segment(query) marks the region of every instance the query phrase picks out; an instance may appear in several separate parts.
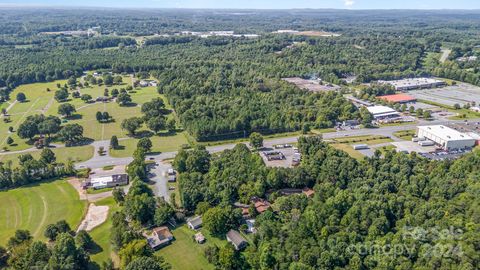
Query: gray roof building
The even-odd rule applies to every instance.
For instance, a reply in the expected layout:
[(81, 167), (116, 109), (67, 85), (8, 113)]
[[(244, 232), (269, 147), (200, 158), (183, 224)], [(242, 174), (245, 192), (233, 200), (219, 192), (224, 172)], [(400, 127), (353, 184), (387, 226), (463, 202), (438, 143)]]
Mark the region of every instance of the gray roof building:
[(226, 235), (226, 238), (228, 242), (232, 243), (232, 244), (235, 248), (237, 250), (243, 249), (247, 244), (247, 242), (239, 232), (234, 230), (230, 230)]

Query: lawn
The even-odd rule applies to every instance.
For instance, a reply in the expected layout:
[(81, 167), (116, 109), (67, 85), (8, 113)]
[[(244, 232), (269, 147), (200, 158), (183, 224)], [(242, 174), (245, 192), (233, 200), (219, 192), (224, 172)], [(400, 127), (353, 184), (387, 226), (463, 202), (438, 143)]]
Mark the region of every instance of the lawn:
[(110, 232), (112, 225), (111, 219), (114, 212), (118, 211), (120, 208), (116, 203), (112, 197), (110, 197), (99, 201), (95, 203), (98, 206), (102, 205), (109, 206), (109, 213), (106, 222), (95, 228), (91, 231), (89, 233), (97, 245), (99, 245), (102, 250), (98, 253), (91, 255), (91, 259), (99, 265), (103, 262), (110, 258), (114, 259), (116, 262), (116, 257), (112, 249), (110, 241)]
[[(186, 137), (184, 132), (169, 136), (155, 136), (149, 137), (153, 145), (152, 152), (171, 152), (176, 151), (184, 144), (188, 144)], [(113, 157), (128, 157), (132, 155), (137, 146), (138, 139), (130, 138), (128, 139), (119, 141), (120, 149), (114, 150), (110, 150), (110, 155)]]
[(172, 231), (175, 239), (170, 245), (159, 250), (155, 253), (161, 256), (171, 265), (173, 270), (191, 270), (214, 269), (213, 265), (209, 264), (204, 255), (205, 248), (210, 245), (224, 246), (227, 242), (224, 240), (213, 237), (204, 229), (201, 230), (206, 239), (206, 243), (202, 244), (198, 244), (193, 241), (192, 237), (196, 232), (190, 229), (185, 225), (178, 227)]
[(401, 131), (398, 131), (392, 134), (395, 136), (401, 139), (405, 140), (410, 141), (416, 133), (416, 131), (414, 130), (405, 130)]
[[(92, 158), (94, 154), (94, 147), (88, 145), (86, 146), (71, 147), (51, 148), (51, 150), (56, 154), (57, 162), (61, 162), (65, 163), (69, 158), (75, 162), (81, 162), (86, 161)], [(28, 154), (26, 153), (17, 153), (15, 154), (10, 154), (0, 155), (0, 162), (12, 161), (14, 166), (18, 165), (18, 157), (23, 154)], [(35, 150), (37, 151), (27, 152), (35, 158), (38, 159), (42, 150)]]
[(353, 149), (354, 148), (350, 145), (342, 143), (336, 143), (330, 145), (336, 149), (341, 150), (345, 152), (351, 156), (351, 157), (356, 159), (359, 160), (363, 160), (365, 156), (358, 151)]
[(73, 230), (78, 226), (86, 211), (86, 201), (79, 201), (79, 196), (77, 192), (69, 183), (64, 180), (56, 180), (54, 181), (41, 183), (6, 191), (0, 192), (0, 202), (2, 206), (0, 209), (0, 245), (4, 245), (17, 229), (24, 229), (29, 230), (35, 239), (45, 240), (43, 234), (47, 225), (65, 219)]
[(346, 144), (355, 143), (362, 143), (370, 145), (382, 144), (383, 143), (391, 142), (393, 141), (391, 138), (383, 136), (365, 135), (367, 136), (353, 136), (349, 137), (339, 138), (332, 140), (336, 143), (348, 143)]

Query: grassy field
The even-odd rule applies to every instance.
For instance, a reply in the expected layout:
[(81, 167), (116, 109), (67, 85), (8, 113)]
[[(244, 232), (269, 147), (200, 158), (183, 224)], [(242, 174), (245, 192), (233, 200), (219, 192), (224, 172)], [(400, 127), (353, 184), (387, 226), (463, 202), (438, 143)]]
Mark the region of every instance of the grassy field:
[(356, 159), (359, 160), (363, 160), (363, 159), (365, 156), (358, 151), (353, 149), (354, 148), (350, 145), (342, 143), (336, 143), (330, 145), (336, 149), (341, 150), (345, 152), (351, 156), (351, 157)]
[(399, 139), (410, 141), (412, 139), (416, 132), (415, 130), (405, 130), (401, 131), (398, 131), (392, 134), (396, 137), (401, 138)]
[(448, 119), (453, 120), (476, 119), (480, 118), (480, 113), (477, 113), (468, 109), (462, 108), (457, 110), (450, 106), (443, 104), (426, 100), (420, 99), (417, 101), (424, 103), (435, 106), (443, 108), (448, 110), (449, 112), (457, 114), (457, 115), (449, 117)]
[[(169, 136), (157, 136), (149, 137), (153, 145), (152, 152), (171, 152), (179, 150), (180, 146), (184, 144), (188, 144), (186, 137), (184, 132)], [(114, 150), (110, 150), (110, 155), (113, 157), (127, 157), (131, 156), (136, 148), (139, 139), (130, 138), (125, 140), (121, 140), (119, 143), (120, 145), (120, 149)]]
[(2, 206), (0, 209), (0, 245), (4, 245), (17, 229), (28, 229), (36, 239), (45, 240), (43, 233), (47, 225), (58, 221), (64, 219), (69, 223), (73, 230), (77, 227), (86, 211), (86, 202), (79, 200), (79, 196), (77, 192), (69, 183), (64, 180), (51, 181), (6, 191), (0, 192), (0, 202)]
[[(92, 158), (94, 154), (94, 147), (88, 145), (86, 146), (71, 147), (53, 148), (51, 149), (55, 154), (57, 158), (57, 162), (66, 162), (69, 158), (76, 162), (82, 162), (88, 160)], [(12, 161), (14, 166), (18, 165), (18, 157), (21, 155), (27, 153), (15, 154), (10, 154), (0, 155), (0, 162)], [(27, 152), (30, 154), (37, 160), (40, 156), (41, 150), (35, 150), (37, 151)]]
[[(128, 133), (120, 128), (122, 120), (135, 116), (141, 116), (141, 105), (157, 97), (164, 99), (167, 109), (172, 109), (166, 98), (162, 95), (158, 94), (155, 87), (146, 87), (133, 90), (130, 93), (133, 104), (130, 106), (120, 107), (116, 102), (102, 103), (86, 103), (79, 98), (75, 99), (70, 97), (68, 103), (74, 105), (77, 111), (75, 115), (70, 119), (64, 121), (67, 123), (77, 123), (83, 126), (84, 130), (84, 136), (94, 140), (109, 140), (114, 134), (119, 138), (126, 138)], [(20, 124), (24, 121), (27, 116), (38, 114), (53, 115), (58, 116), (57, 111), (61, 103), (57, 102), (54, 98), (55, 91), (57, 90), (57, 83), (63, 84), (67, 81), (62, 80), (48, 83), (39, 83), (23, 85), (18, 87), (12, 92), (10, 101), (0, 104), (0, 108), (8, 109), (10, 123), (0, 125), (0, 148), (7, 147), (7, 151), (15, 151), (28, 149), (34, 147), (30, 144), (27, 144), (27, 141), (19, 138), (16, 134), (16, 130)], [(170, 151), (177, 150), (182, 144), (188, 143), (182, 134), (177, 134), (172, 136), (158, 137), (151, 137), (155, 145), (155, 151)], [(124, 88), (132, 83), (131, 76), (123, 76), (123, 84), (111, 86), (103, 86), (94, 85), (80, 89), (80, 94), (88, 94), (95, 98), (103, 95), (105, 89), (111, 90)], [(136, 139), (131, 138), (125, 141), (125, 149), (112, 154), (119, 156), (128, 156), (133, 152), (133, 148), (136, 144)], [(96, 111), (107, 112), (112, 116), (113, 121), (109, 123), (99, 123), (96, 119)], [(15, 96), (21, 92), (27, 96), (27, 101), (23, 103), (15, 102)], [(84, 157), (90, 156), (90, 151), (83, 153), (74, 153), (79, 156), (78, 160), (84, 160)], [(6, 141), (9, 136), (15, 141), (12, 145), (7, 145)], [(166, 117), (171, 118), (176, 118), (175, 114), (171, 113)], [(145, 124), (138, 132), (147, 131)], [(14, 128), (14, 132), (10, 133), (8, 129), (10, 126)], [(78, 150), (87, 150), (87, 148), (78, 148)], [(47, 91), (48, 87), (52, 91)]]
[(116, 203), (112, 197), (110, 197), (99, 201), (95, 203), (98, 206), (102, 205), (109, 206), (109, 212), (108, 217), (106, 222), (95, 228), (89, 233), (97, 245), (100, 246), (101, 250), (99, 253), (93, 254), (91, 256), (92, 261), (93, 261), (100, 265), (105, 261), (111, 257), (116, 262), (116, 256), (113, 251), (110, 241), (110, 230), (112, 226), (111, 218), (114, 212), (118, 211), (120, 207)]
[(184, 225), (177, 228), (172, 231), (175, 239), (170, 245), (159, 250), (155, 253), (161, 256), (171, 265), (173, 270), (201, 270), (214, 269), (213, 265), (209, 264), (204, 255), (204, 251), (207, 246), (210, 245), (224, 246), (227, 242), (224, 240), (213, 237), (204, 229), (201, 230), (206, 239), (206, 243), (202, 244), (198, 244), (193, 241), (192, 237), (195, 233), (194, 231), (189, 229), (186, 225)]
[(333, 139), (334, 143), (358, 144), (359, 143), (371, 145), (381, 144), (384, 143), (390, 142), (394, 141), (391, 138), (383, 136), (365, 135), (367, 136), (354, 136), (341, 138)]

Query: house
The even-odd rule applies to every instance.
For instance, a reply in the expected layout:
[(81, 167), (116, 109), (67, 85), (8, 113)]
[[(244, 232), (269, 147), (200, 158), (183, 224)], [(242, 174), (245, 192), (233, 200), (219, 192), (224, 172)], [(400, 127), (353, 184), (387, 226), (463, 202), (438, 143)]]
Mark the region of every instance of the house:
[(202, 220), (201, 216), (195, 216), (197, 217), (189, 218), (187, 221), (187, 226), (193, 230), (197, 230), (202, 227)]
[(127, 174), (118, 174), (114, 175), (97, 177), (93, 177), (91, 178), (87, 181), (83, 183), (83, 189), (93, 188), (94, 189), (99, 189), (117, 187), (121, 186), (128, 185), (129, 181), (129, 178)]
[(270, 203), (268, 201), (258, 198), (256, 198), (251, 201), (254, 203), (255, 208), (258, 213), (262, 213), (269, 209), (270, 207)]
[(226, 237), (227, 241), (231, 243), (235, 248), (236, 250), (240, 250), (244, 248), (247, 244), (247, 242), (239, 232), (234, 230), (230, 230), (226, 235)]
[(316, 192), (312, 189), (308, 188), (304, 188), (302, 191), (303, 195), (304, 194), (309, 198), (313, 197), (315, 193)]
[(156, 250), (161, 248), (169, 244), (174, 239), (173, 235), (170, 231), (167, 226), (161, 226), (163, 227), (158, 227), (153, 229), (151, 235), (147, 235), (146, 238), (149, 245), (153, 250)]
[(200, 244), (203, 244), (206, 240), (203, 234), (201, 233), (203, 232), (199, 232), (195, 234), (194, 237), (195, 241)]
[(246, 204), (243, 204), (239, 202), (236, 202), (233, 204), (235, 208), (240, 208), (242, 210), (242, 214), (243, 218), (248, 218), (250, 215), (249, 210), (250, 206)]

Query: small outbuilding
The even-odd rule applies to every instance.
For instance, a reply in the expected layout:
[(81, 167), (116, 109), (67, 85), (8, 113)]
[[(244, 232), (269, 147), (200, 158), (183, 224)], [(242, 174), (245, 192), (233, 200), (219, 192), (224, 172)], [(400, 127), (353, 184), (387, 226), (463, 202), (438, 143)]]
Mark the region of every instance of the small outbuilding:
[(240, 250), (244, 248), (248, 243), (247, 242), (239, 232), (235, 230), (230, 230), (226, 235), (226, 237), (227, 241), (231, 243), (235, 248), (236, 250)]
[(188, 227), (193, 230), (197, 230), (202, 227), (203, 222), (201, 216), (198, 216), (187, 219), (187, 223)]

